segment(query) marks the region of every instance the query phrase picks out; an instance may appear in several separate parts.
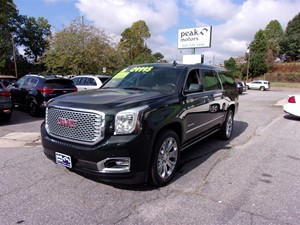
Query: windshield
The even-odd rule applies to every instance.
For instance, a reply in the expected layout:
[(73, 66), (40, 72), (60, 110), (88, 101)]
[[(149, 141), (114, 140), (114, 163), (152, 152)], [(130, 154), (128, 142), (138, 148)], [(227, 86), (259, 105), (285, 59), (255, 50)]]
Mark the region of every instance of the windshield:
[(180, 70), (175, 68), (154, 66), (131, 66), (122, 70), (114, 76), (113, 76), (111, 80), (105, 84), (102, 88), (113, 88), (134, 89), (156, 90), (163, 91), (175, 91), (178, 83)]

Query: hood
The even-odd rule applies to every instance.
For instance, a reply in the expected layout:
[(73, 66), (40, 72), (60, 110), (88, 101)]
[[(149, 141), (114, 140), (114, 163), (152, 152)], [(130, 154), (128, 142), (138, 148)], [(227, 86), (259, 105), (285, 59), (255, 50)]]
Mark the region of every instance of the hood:
[(60, 96), (56, 98), (52, 101), (50, 101), (49, 106), (55, 106), (75, 108), (94, 110), (100, 111), (111, 112), (122, 110), (134, 107), (156, 103), (159, 103), (161, 100), (173, 95), (173, 93), (167, 92), (150, 91), (138, 90), (114, 89), (96, 89), (98, 90), (81, 91), (73, 93)]

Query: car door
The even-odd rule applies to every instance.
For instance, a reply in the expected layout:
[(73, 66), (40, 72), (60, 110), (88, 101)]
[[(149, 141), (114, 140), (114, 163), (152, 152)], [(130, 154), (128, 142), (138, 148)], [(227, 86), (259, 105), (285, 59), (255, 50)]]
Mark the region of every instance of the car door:
[(180, 116), (183, 121), (184, 131), (184, 142), (204, 133), (207, 128), (207, 124), (208, 120), (207, 117), (209, 114), (209, 97), (206, 92), (203, 91), (203, 85), (201, 82), (200, 73), (199, 69), (193, 69), (189, 71), (187, 76), (183, 90), (184, 102), (183, 100), (184, 107), (184, 111)]
[(208, 108), (208, 112), (206, 118), (206, 124), (204, 125), (204, 129), (207, 130), (214, 129), (212, 128), (217, 127), (223, 123), (225, 115), (226, 104), (227, 100), (225, 99), (224, 98), (224, 91), (222, 87), (221, 83), (216, 70), (212, 69), (201, 69), (201, 81), (203, 84), (204, 92), (207, 100)]
[(26, 83), (28, 83), (28, 77), (21, 77), (14, 86), (12, 86), (10, 90), (13, 103), (18, 105), (25, 106), (26, 104), (26, 97), (28, 92)]
[(261, 86), (261, 81), (254, 81), (252, 82), (251, 83), (251, 88), (254, 89), (259, 89)]
[(96, 82), (93, 78), (87, 77), (76, 77), (72, 79), (74, 83), (78, 89), (78, 91), (88, 90), (91, 89), (95, 89), (97, 87), (97, 83)]
[(84, 81), (85, 81), (84, 77), (75, 77), (73, 78), (72, 79), (73, 83), (75, 84), (79, 92), (80, 91), (85, 90), (84, 87)]

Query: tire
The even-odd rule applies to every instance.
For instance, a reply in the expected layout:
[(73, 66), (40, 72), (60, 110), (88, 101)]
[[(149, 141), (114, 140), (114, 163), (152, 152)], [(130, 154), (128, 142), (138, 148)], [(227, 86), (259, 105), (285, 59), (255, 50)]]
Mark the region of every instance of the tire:
[(233, 129), (234, 121), (234, 114), (232, 109), (229, 109), (227, 112), (226, 118), (223, 124), (222, 125), (220, 132), (219, 130), (219, 135), (221, 139), (225, 140), (229, 140), (231, 137)]
[(36, 117), (40, 115), (40, 110), (38, 104), (37, 104), (35, 99), (34, 98), (30, 98), (28, 102), (28, 109), (29, 113), (32, 117)]
[(177, 168), (180, 155), (180, 145), (178, 135), (174, 131), (170, 130), (165, 130), (159, 134), (158, 138), (154, 147), (154, 152), (153, 159), (151, 163), (150, 175), (151, 183), (157, 186), (163, 186), (170, 182), (174, 176), (175, 172)]
[(260, 89), (261, 91), (265, 91), (265, 87), (261, 86)]

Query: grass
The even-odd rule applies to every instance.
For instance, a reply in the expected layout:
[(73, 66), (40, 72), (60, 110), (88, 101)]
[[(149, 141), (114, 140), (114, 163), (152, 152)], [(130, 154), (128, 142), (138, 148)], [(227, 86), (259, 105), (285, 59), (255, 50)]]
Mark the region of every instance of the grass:
[(296, 88), (300, 88), (300, 83), (298, 82), (291, 83), (289, 82), (271, 82), (271, 87), (285, 87)]

